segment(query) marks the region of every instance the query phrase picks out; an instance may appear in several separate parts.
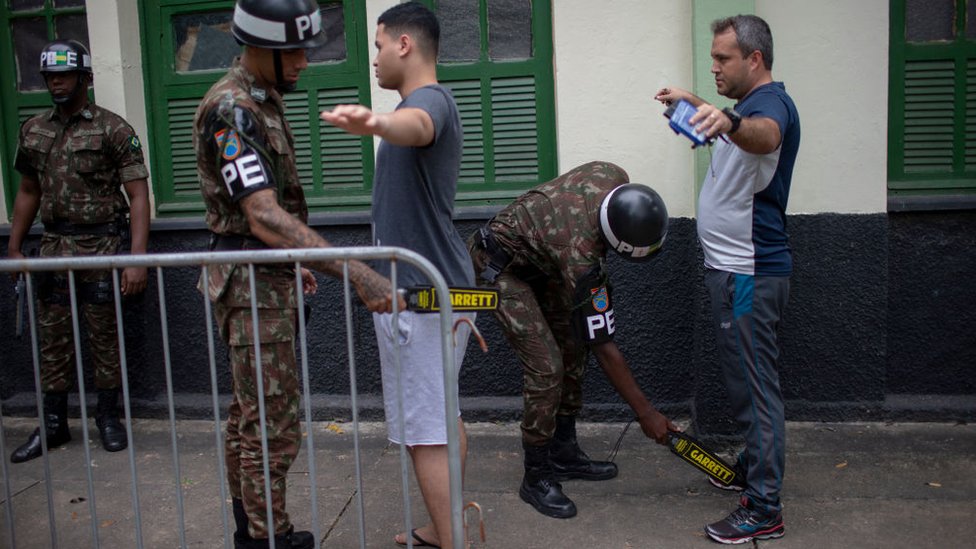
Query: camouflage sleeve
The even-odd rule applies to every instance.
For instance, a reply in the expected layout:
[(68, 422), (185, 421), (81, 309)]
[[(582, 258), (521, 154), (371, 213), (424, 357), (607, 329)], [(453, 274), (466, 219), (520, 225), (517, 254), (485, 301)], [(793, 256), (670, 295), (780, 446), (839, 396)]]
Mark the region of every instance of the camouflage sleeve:
[(144, 159), (142, 144), (132, 126), (123, 121), (111, 134), (112, 151), (112, 160), (118, 171), (121, 183), (148, 178), (148, 173)]
[(235, 105), (232, 111), (225, 113), (218, 108), (208, 113), (203, 136), (206, 146), (211, 147), (212, 157), (216, 158), (220, 175), (228, 190), (232, 201), (237, 202), (256, 191), (268, 188), (277, 188), (271, 163), (267, 152), (268, 148), (266, 139), (254, 114), (249, 110)]
[(14, 167), (19, 173), (32, 179), (37, 180), (39, 174), (33, 162), (31, 161), (30, 154), (25, 147), (27, 140), (27, 127), (29, 120), (21, 126), (19, 135), (18, 146), (15, 157), (14, 163)]
[(571, 322), (575, 337), (581, 342), (591, 345), (612, 341), (615, 330), (615, 321), (611, 298), (612, 290), (609, 280), (601, 266), (595, 266), (577, 280), (575, 298), (575, 306), (573, 310)]

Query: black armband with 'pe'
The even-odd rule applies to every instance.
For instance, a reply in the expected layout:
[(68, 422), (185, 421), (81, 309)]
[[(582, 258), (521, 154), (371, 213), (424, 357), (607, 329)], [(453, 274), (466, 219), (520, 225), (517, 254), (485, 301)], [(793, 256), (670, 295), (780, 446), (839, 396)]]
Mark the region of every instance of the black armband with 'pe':
[(215, 148), (220, 176), (226, 186), (231, 198), (235, 202), (256, 191), (267, 188), (276, 188), (265, 139), (261, 133), (256, 119), (251, 111), (235, 106), (232, 113), (232, 119), (219, 113), (213, 113), (207, 132), (211, 146)]
[(612, 290), (608, 279), (604, 276), (601, 267), (594, 267), (577, 281), (575, 300), (576, 305), (572, 314), (572, 322), (574, 333), (578, 340), (590, 345), (612, 341), (616, 327), (611, 298)]

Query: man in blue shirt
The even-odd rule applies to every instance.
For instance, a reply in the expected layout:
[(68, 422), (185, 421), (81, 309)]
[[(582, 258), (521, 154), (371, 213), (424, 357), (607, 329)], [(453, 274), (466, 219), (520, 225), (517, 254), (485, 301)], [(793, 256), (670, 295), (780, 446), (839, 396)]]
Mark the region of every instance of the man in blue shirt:
[(730, 544), (784, 536), (780, 497), (785, 459), (784, 410), (777, 369), (779, 325), (788, 300), (792, 255), (786, 231), (786, 210), (791, 179), (800, 139), (800, 126), (797, 111), (783, 84), (773, 81), (771, 70), (773, 58), (772, 36), (768, 24), (757, 16), (743, 15), (713, 21), (712, 70), (719, 94), (738, 101), (734, 108), (721, 109), (684, 90), (669, 87), (659, 91), (655, 98), (668, 105), (683, 98), (698, 108), (691, 120), (697, 131), (717, 140), (698, 202), (697, 229), (705, 260), (705, 283), (710, 295), (719, 356), (732, 409), (746, 441), (737, 463), (746, 484), (732, 488), (743, 491), (740, 507), (723, 520), (707, 525), (704, 530), (714, 541)]

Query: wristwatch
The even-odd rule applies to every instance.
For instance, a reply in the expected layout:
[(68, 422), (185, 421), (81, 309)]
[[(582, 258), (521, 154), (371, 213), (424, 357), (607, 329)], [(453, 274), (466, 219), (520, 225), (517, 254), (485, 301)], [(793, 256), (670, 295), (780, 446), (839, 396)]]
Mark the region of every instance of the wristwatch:
[(741, 115), (733, 109), (729, 107), (725, 107), (727, 108), (722, 109), (722, 113), (726, 115), (730, 119), (732, 126), (730, 130), (725, 134), (731, 135), (737, 131), (741, 123), (742, 119)]

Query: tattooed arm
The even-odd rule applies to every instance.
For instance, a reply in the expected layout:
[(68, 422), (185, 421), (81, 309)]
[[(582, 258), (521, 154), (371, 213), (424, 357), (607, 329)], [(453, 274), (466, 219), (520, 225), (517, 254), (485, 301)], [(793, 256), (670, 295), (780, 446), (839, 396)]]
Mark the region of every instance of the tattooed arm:
[[(246, 196), (240, 201), (240, 205), (248, 221), (251, 233), (270, 246), (276, 248), (300, 248), (331, 247), (330, 243), (315, 231), (288, 213), (277, 203), (275, 191), (271, 189), (263, 189)], [(354, 260), (349, 262), (349, 272), (350, 280), (360, 298), (369, 310), (375, 312), (392, 312), (392, 299), (393, 291), (389, 280), (374, 271), (362, 262)], [(337, 278), (343, 278), (342, 261), (314, 262), (306, 264), (314, 269)], [(398, 309), (403, 310), (407, 307), (402, 297), (398, 297)]]

